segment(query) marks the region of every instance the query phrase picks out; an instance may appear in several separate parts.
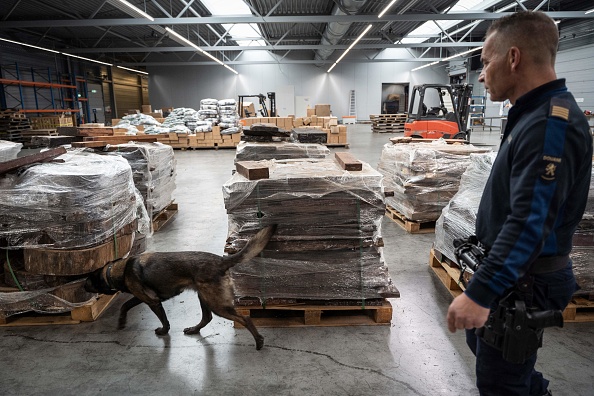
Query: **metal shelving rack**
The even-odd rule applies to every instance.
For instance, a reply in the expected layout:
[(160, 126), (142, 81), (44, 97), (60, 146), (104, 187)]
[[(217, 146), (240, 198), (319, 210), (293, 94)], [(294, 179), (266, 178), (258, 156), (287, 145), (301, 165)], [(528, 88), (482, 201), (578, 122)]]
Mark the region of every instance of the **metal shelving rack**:
[[(60, 81), (59, 76), (53, 77), (50, 68), (44, 69), (24, 68), (15, 63), (14, 65), (4, 66), (0, 66), (0, 107), (5, 108), (15, 108), (24, 113), (54, 113), (54, 114), (78, 111), (78, 87), (69, 83), (53, 82)], [(73, 102), (72, 108), (66, 108), (66, 102)], [(32, 95), (25, 91), (27, 89), (32, 89)], [(11, 90), (7, 87), (16, 87), (16, 90)], [(33, 101), (35, 102), (34, 108), (30, 108)]]

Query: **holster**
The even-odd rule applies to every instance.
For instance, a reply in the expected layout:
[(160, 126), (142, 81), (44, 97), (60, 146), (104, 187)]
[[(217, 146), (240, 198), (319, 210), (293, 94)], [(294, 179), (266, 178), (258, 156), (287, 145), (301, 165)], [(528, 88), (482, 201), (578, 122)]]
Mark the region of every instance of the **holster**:
[(484, 327), (477, 329), (476, 334), (487, 344), (501, 351), (504, 359), (512, 363), (521, 364), (536, 352), (542, 345), (544, 328), (553, 326), (562, 327), (563, 323), (562, 313), (558, 310), (538, 311), (533, 308), (526, 308), (526, 302), (514, 292), (510, 292), (505, 298), (501, 300), (496, 310), (492, 311)]

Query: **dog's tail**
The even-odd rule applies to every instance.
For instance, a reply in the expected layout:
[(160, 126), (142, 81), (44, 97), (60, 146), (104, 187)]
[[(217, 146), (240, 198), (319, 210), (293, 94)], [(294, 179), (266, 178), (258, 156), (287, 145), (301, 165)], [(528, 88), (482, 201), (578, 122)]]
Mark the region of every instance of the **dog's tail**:
[(232, 255), (226, 256), (223, 257), (223, 262), (226, 264), (228, 269), (239, 263), (250, 260), (259, 254), (265, 247), (274, 233), (277, 227), (276, 225), (269, 225), (256, 233), (240, 251)]

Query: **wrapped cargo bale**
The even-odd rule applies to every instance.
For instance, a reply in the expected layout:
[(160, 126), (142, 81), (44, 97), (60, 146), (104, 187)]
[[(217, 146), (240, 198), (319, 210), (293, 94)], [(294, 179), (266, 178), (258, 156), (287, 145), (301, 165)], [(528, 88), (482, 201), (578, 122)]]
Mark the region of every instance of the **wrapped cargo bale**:
[(235, 159), (235, 164), (239, 161), (254, 161), (275, 159), (280, 160), (302, 158), (326, 158), (330, 152), (326, 146), (318, 144), (313, 144), (286, 142), (249, 142), (243, 141), (238, 144)]
[(390, 206), (410, 220), (424, 222), (434, 221), (438, 219), (442, 210), (458, 190), (461, 175), (470, 163), (469, 154), (474, 153), (486, 152), (490, 150), (469, 145), (461, 144), (448, 144), (441, 139), (428, 143), (388, 143), (384, 145), (379, 164), (378, 169), (385, 177), (384, 183), (386, 190), (394, 191), (394, 196), (386, 198), (386, 204)]
[(150, 143), (132, 142), (128, 143), (110, 146), (108, 154), (120, 156), (126, 159), (132, 169), (134, 183), (136, 187), (140, 192), (148, 214), (151, 215), (158, 213), (170, 205), (173, 200), (172, 196), (175, 189), (176, 165), (173, 148), (171, 146), (158, 143)]
[[(385, 210), (382, 191), (382, 176), (367, 164), (363, 164), (363, 170), (355, 172), (345, 171), (332, 159), (298, 159), (278, 161), (237, 162), (238, 172), (223, 185), (225, 205), (229, 218), (229, 227), (227, 252), (231, 253), (240, 249), (261, 227), (271, 224), (278, 224), (276, 233), (258, 258), (232, 268), (237, 298), (325, 300), (355, 299), (375, 299), (395, 296), (397, 291), (390, 278), (383, 259), (380, 245), (381, 223)], [(254, 170), (254, 163), (267, 168), (268, 179), (250, 180), (239, 173), (240, 168)]]
[(459, 238), (465, 238), (474, 234), (475, 230), (476, 216), (484, 188), (488, 179), (496, 153), (492, 152), (480, 154), (470, 154), (470, 164), (466, 170), (461, 176), (459, 190), (444, 208), (441, 215), (436, 223), (434, 248), (447, 258), (455, 262), (453, 240)]
[(21, 143), (11, 142), (13, 141), (0, 140), (0, 162), (8, 161), (16, 158), (21, 149), (23, 145)]
[(0, 179), (0, 240), (7, 251), (0, 258), (4, 272), (4, 280), (8, 288), (12, 287), (16, 292), (0, 292), (0, 319), (26, 311), (49, 313), (65, 312), (94, 301), (95, 294), (87, 293), (83, 287), (88, 273), (128, 254), (133, 247), (135, 238), (139, 231), (146, 231), (149, 223), (140, 195), (134, 186), (131, 167), (125, 159), (113, 156), (103, 156), (83, 150), (71, 150), (51, 162), (39, 163), (17, 172), (8, 174)]
[[(453, 240), (457, 238), (464, 238), (475, 234), (476, 216), (485, 185), (489, 176), (496, 153), (487, 153), (483, 154), (470, 154), (471, 163), (462, 176), (459, 191), (444, 209), (436, 224), (434, 248), (451, 261), (455, 262)], [(588, 199), (585, 211), (574, 235), (570, 257), (573, 263), (573, 270), (580, 289), (573, 296), (583, 296), (590, 299), (594, 296), (594, 248), (594, 182), (594, 167), (591, 181)]]
[(58, 157), (62, 161), (36, 164), (17, 174), (9, 174), (2, 178), (0, 188), (0, 238), (6, 239), (9, 247), (45, 247), (57, 249), (81, 248), (91, 246), (106, 240), (113, 235), (114, 231), (122, 228), (136, 219), (136, 198), (131, 169), (126, 160), (116, 157), (107, 157), (79, 150), (72, 150)]

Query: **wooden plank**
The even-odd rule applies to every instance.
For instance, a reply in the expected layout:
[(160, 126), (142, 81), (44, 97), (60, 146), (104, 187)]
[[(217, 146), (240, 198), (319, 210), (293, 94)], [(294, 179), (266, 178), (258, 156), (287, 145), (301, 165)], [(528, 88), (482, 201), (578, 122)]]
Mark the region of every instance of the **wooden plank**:
[(257, 161), (241, 161), (236, 163), (236, 169), (239, 174), (250, 180), (269, 179), (269, 169), (266, 165), (261, 162)]
[(113, 295), (99, 295), (96, 302), (92, 304), (81, 307), (76, 308), (71, 311), (71, 315), (72, 319), (81, 322), (90, 322), (94, 321), (108, 308), (111, 303), (120, 293), (118, 292)]
[(362, 171), (362, 162), (355, 158), (351, 153), (345, 152), (335, 152), (335, 158), (341, 167), (343, 169), (349, 171)]
[(129, 252), (132, 246), (133, 238), (133, 234), (118, 236), (117, 242), (112, 239), (107, 242), (95, 247), (84, 249), (69, 250), (53, 249), (23, 249), (25, 270), (38, 274), (53, 275), (80, 275), (88, 273), (102, 267), (109, 262), (122, 257)]
[(76, 142), (72, 142), (72, 147), (77, 148), (91, 148), (104, 147), (108, 145), (108, 143), (104, 141), (98, 141), (90, 141)]
[(153, 232), (157, 232), (163, 227), (170, 222), (173, 217), (178, 213), (178, 204), (173, 202), (153, 217), (152, 224), (153, 228)]
[(66, 149), (63, 147), (59, 147), (57, 148), (51, 149), (31, 155), (26, 156), (11, 160), (0, 163), (0, 175), (4, 174), (11, 171), (15, 170), (23, 166), (41, 162), (46, 162), (51, 160), (61, 155), (66, 153)]

